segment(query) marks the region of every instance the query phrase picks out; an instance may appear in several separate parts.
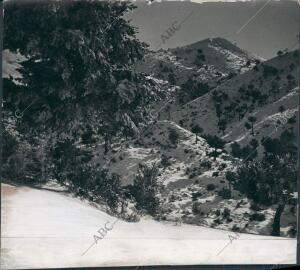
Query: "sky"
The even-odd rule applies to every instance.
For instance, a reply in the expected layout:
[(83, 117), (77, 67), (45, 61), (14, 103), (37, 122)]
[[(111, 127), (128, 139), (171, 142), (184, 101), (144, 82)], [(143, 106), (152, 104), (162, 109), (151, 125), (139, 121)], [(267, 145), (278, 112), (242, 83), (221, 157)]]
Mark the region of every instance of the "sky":
[(263, 0), (247, 1), (193, 0), (190, 2), (204, 2), (203, 6), (195, 3), (185, 3), (173, 0), (173, 3), (167, 2), (161, 4), (153, 3), (150, 5), (141, 4), (137, 10), (132, 16), (132, 24), (136, 26), (139, 32), (138, 37), (143, 41), (149, 44), (151, 49), (155, 49), (161, 41), (161, 36), (175, 20), (179, 22), (189, 14), (193, 12), (192, 16), (188, 17), (177, 32), (161, 46), (164, 49), (187, 45), (208, 38), (213, 38), (218, 37), (225, 38), (239, 47), (264, 58), (268, 59), (274, 57), (279, 50), (294, 50), (297, 46), (297, 35), (299, 31), (300, 6), (294, 1), (285, 0), (277, 1)]
[[(199, 3), (210, 2), (242, 2), (255, 1), (259, 2), (257, 1), (268, 1), (266, 0), (154, 0), (152, 2), (170, 1), (187, 1)], [(150, 0), (136, 0), (135, 1), (139, 2), (148, 1), (152, 1)], [(300, 5), (300, 0), (292, 0), (290, 1), (295, 1), (299, 2)], [(274, 1), (281, 1), (279, 0), (271, 0)]]

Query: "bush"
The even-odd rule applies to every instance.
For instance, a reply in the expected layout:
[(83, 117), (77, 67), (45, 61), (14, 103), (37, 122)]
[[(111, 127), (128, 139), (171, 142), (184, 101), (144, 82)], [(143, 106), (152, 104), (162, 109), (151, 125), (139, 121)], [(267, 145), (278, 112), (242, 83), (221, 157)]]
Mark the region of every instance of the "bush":
[(298, 201), (297, 198), (289, 198), (288, 200), (288, 204), (294, 206), (296, 206)]
[(218, 177), (219, 173), (220, 172), (213, 172), (212, 176), (214, 177)]
[(158, 192), (159, 194), (160, 186), (157, 179), (158, 175), (158, 169), (157, 165), (153, 164), (152, 166), (142, 165), (140, 164), (137, 174), (134, 180), (134, 183), (132, 187), (132, 192), (134, 197), (136, 201), (136, 205), (137, 209), (144, 210), (149, 214), (154, 215), (157, 213), (160, 203), (157, 197)]
[(167, 167), (171, 165), (170, 159), (164, 154), (162, 154), (161, 157), (161, 164), (163, 167)]
[(177, 146), (178, 141), (179, 139), (179, 135), (175, 129), (171, 129), (169, 132), (169, 139), (172, 144)]
[[(120, 177), (119, 175), (114, 173), (110, 174), (107, 169), (93, 169), (88, 166), (82, 170), (81, 178), (82, 177), (79, 187), (85, 187), (88, 191), (92, 191), (96, 196), (100, 196), (100, 200), (105, 202), (113, 211), (117, 208), (122, 192)], [(86, 185), (83, 183), (86, 182)]]
[(287, 122), (289, 123), (287, 124), (292, 124), (296, 123), (296, 115), (292, 116), (291, 118), (289, 118)]
[(240, 229), (235, 223), (232, 228), (232, 231), (235, 232), (240, 231)]
[(231, 212), (230, 209), (226, 208), (224, 208), (223, 213), (223, 217), (224, 219), (229, 218)]
[(197, 198), (202, 196), (202, 193), (200, 192), (195, 192), (193, 193), (192, 194), (192, 201), (196, 201), (197, 199)]
[(81, 137), (83, 145), (84, 144), (88, 144), (95, 143), (97, 140), (92, 136), (94, 135), (93, 131), (91, 127), (88, 127), (86, 131), (85, 131)]
[(214, 148), (220, 149), (224, 149), (223, 148), (226, 143), (227, 142), (215, 135), (213, 136), (209, 134), (205, 134), (201, 136), (206, 140), (209, 145), (210, 146)]
[(47, 176), (49, 173), (50, 168), (47, 156), (48, 155), (37, 146), (34, 145), (34, 139), (30, 144), (26, 141), (21, 141), (17, 140), (14, 136), (4, 130), (3, 136), (2, 161), (2, 176), (6, 181), (10, 181), (16, 183), (33, 184), (38, 182), (39, 183), (46, 181)]
[(215, 219), (214, 222), (217, 226), (218, 225), (222, 224), (221, 220), (218, 218), (219, 219)]
[(255, 211), (259, 211), (262, 209), (257, 205), (258, 204), (252, 203), (250, 207), (251, 210)]
[(274, 67), (266, 65), (263, 65), (263, 76), (265, 79), (271, 76), (276, 76), (278, 73), (278, 69), (277, 69)]
[(218, 195), (224, 199), (230, 199), (231, 197), (231, 193), (229, 189), (224, 188), (218, 192)]
[(211, 169), (212, 165), (211, 161), (207, 160), (203, 161), (200, 163), (200, 166), (207, 169)]
[(297, 232), (297, 231), (295, 227), (293, 226), (288, 230), (288, 234), (289, 236), (294, 238), (295, 236), (296, 238)]
[(250, 221), (264, 221), (265, 219), (265, 215), (261, 213), (254, 213), (250, 215)]
[(217, 187), (213, 184), (208, 184), (206, 188), (208, 190), (206, 191), (211, 191), (215, 189)]
[(194, 215), (197, 215), (201, 213), (201, 211), (200, 204), (198, 202), (194, 202), (192, 206), (192, 211)]

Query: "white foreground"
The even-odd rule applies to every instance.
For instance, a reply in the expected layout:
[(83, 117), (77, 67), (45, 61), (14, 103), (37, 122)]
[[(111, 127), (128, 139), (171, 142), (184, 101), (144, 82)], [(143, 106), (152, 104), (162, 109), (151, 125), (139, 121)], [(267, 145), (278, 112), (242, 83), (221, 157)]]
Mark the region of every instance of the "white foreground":
[(2, 184), (1, 235), (1, 269), (64, 267), (139, 265), (171, 265), (180, 264), (184, 265), (199, 264), (283, 264), (296, 263), (296, 240), (292, 239), (243, 234), (238, 236), (231, 232), (190, 225), (175, 226), (175, 224), (157, 222), (150, 219), (143, 219), (137, 223), (130, 223), (119, 220), (103, 239), (95, 244), (83, 255), (87, 248), (93, 244), (95, 235), (100, 228), (105, 226), (106, 222), (110, 221), (109, 228), (116, 219), (80, 200), (58, 192), (21, 187), (15, 187)]

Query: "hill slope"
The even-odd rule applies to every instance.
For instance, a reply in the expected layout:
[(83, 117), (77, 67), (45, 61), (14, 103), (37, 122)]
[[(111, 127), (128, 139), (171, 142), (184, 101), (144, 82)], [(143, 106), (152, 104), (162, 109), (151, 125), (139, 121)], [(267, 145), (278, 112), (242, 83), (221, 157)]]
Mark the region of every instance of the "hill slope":
[(256, 59), (254, 56), (244, 51), (222, 38), (214, 38), (212, 39), (208, 39), (189, 45), (166, 50), (160, 50), (157, 52), (150, 52), (145, 58), (145, 62), (139, 63), (136, 65), (138, 70), (166, 80), (170, 80), (170, 76), (174, 76), (173, 84), (181, 85), (189, 79), (193, 77), (199, 81), (208, 83), (212, 86), (216, 85), (217, 81), (223, 80), (230, 75), (242, 73), (252, 68)]
[[(263, 107), (273, 104), (274, 107), (280, 105), (278, 100), (290, 94), (296, 86), (298, 74), (296, 67), (298, 62), (299, 52), (294, 51), (259, 64), (254, 69), (239, 75), (219, 85), (212, 91), (184, 105), (177, 110), (170, 113), (170, 119), (178, 123), (182, 123), (183, 127), (190, 129), (194, 125), (198, 124), (204, 129), (204, 133), (215, 134), (221, 136), (231, 132), (233, 128), (239, 124), (242, 119), (247, 119), (249, 115), (255, 115), (257, 110), (263, 110)], [(224, 134), (220, 127), (221, 119), (225, 122)], [(246, 130), (239, 128), (239, 134), (235, 133), (237, 137)], [(291, 108), (287, 107), (286, 109), (295, 109), (295, 104), (291, 103)]]

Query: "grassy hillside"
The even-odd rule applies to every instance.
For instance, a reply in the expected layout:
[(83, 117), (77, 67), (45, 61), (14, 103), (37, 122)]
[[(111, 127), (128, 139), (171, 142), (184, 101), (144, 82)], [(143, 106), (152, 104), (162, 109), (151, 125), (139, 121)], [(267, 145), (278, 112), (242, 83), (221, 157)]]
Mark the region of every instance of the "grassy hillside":
[[(212, 91), (184, 105), (177, 110), (170, 113), (171, 120), (175, 121), (188, 129), (197, 124), (204, 128), (204, 133), (215, 134), (222, 136), (231, 132), (243, 121), (251, 115), (256, 115), (258, 110), (262, 110), (266, 106), (274, 106), (273, 114), (280, 104), (279, 100), (285, 96), (289, 96), (296, 86), (298, 75), (296, 66), (299, 60), (299, 51), (294, 51), (261, 63), (257, 65), (251, 70), (235, 77), (219, 85)], [(247, 130), (239, 127), (239, 131), (235, 133), (236, 138)], [(286, 104), (286, 109), (294, 109), (295, 103)]]

